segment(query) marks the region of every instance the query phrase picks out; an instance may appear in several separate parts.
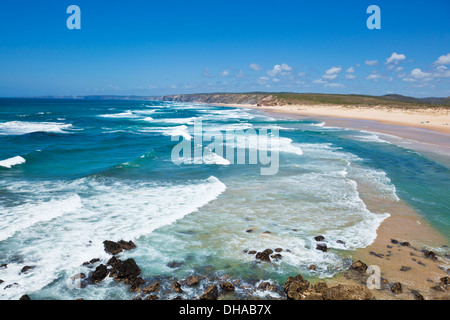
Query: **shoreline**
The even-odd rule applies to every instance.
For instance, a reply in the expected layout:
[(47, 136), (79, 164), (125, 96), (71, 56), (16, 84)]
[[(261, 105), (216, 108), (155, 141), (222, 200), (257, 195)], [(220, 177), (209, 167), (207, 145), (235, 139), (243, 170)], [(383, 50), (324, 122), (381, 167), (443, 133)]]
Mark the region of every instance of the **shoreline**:
[(374, 108), (360, 107), (328, 106), (295, 105), (283, 106), (264, 106), (237, 104), (211, 104), (218, 106), (255, 109), (269, 112), (311, 117), (321, 117), (343, 119), (363, 120), (374, 121), (384, 124), (391, 125), (427, 129), (446, 134), (450, 134), (450, 114), (448, 110), (444, 109), (422, 109), (416, 110), (398, 109), (378, 107)]
[[(380, 266), (381, 276), (385, 283), (380, 290), (371, 290), (375, 297), (381, 299), (415, 299), (415, 292), (419, 292), (426, 299), (450, 299), (450, 295), (445, 290), (439, 291), (437, 284), (442, 277), (448, 276), (450, 263), (448, 256), (449, 241), (437, 230), (413, 209), (401, 201), (395, 205), (384, 203), (372, 203), (367, 199), (363, 199), (370, 211), (374, 211), (378, 208), (388, 209), (391, 216), (382, 222), (377, 231), (377, 238), (370, 246), (357, 250), (351, 254), (353, 261), (360, 260), (369, 265)], [(221, 105), (226, 107), (247, 108), (259, 110), (275, 115), (292, 118), (312, 119), (323, 121), (325, 125), (362, 130), (384, 134), (383, 139), (390, 140), (395, 144), (399, 144), (398, 138), (407, 139), (405, 147), (419, 151), (429, 153), (439, 161), (450, 164), (450, 140), (446, 128), (436, 130), (411, 123), (411, 119), (402, 122), (388, 121), (381, 119), (362, 119), (356, 116), (349, 118), (333, 114), (321, 114), (316, 116), (297, 110), (293, 107), (278, 108), (241, 105)], [(348, 272), (344, 272), (326, 281), (330, 283), (337, 284), (347, 283), (352, 284), (356, 283), (361, 284), (361, 278), (348, 277)], [(436, 260), (426, 256), (423, 252), (436, 249), (441, 250), (442, 255)], [(391, 284), (399, 282), (403, 284), (403, 292), (394, 295), (390, 289)]]

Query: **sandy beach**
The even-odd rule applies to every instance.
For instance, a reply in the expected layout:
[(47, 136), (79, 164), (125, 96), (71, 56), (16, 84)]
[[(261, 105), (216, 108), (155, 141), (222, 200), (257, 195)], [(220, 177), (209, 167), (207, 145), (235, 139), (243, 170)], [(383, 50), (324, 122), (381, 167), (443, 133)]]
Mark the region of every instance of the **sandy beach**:
[[(415, 293), (419, 292), (425, 299), (450, 299), (450, 293), (441, 287), (441, 278), (448, 276), (450, 264), (448, 247), (449, 241), (419, 215), (416, 211), (401, 201), (395, 205), (377, 202), (373, 204), (370, 199), (364, 198), (364, 190), (360, 190), (363, 199), (369, 209), (375, 211), (380, 208), (385, 208), (390, 212), (391, 216), (383, 222), (377, 232), (377, 238), (373, 244), (352, 254), (352, 261), (362, 260), (365, 264), (380, 267), (383, 287), (379, 290), (372, 290), (373, 295), (379, 299), (403, 299), (410, 300), (416, 298)], [(379, 108), (374, 109), (341, 107), (293, 106), (261, 107), (245, 105), (222, 105), (230, 107), (249, 108), (261, 110), (286, 117), (298, 117), (323, 121), (325, 125), (343, 127), (369, 131), (383, 133), (395, 143), (401, 144), (400, 140), (407, 141), (408, 147), (417, 151), (424, 152), (436, 159), (448, 164), (450, 160), (450, 117), (448, 111), (444, 109), (427, 109), (414, 111), (397, 109)], [(353, 283), (364, 284), (368, 275), (355, 278), (354, 273), (349, 272), (337, 276), (327, 282), (331, 284)], [(402, 293), (393, 294), (391, 288), (396, 283), (402, 283)], [(439, 251), (437, 259), (433, 259), (426, 255), (426, 251), (431, 249)]]
[(443, 133), (450, 134), (450, 114), (449, 109), (441, 108), (413, 109), (402, 109), (383, 107), (375, 107), (373, 108), (363, 107), (331, 106), (313, 105), (266, 106), (246, 105), (229, 104), (223, 106), (250, 108), (272, 112), (305, 116), (312, 116), (327, 117), (345, 119), (355, 119), (376, 121), (380, 123), (401, 126), (405, 126), (432, 130)]

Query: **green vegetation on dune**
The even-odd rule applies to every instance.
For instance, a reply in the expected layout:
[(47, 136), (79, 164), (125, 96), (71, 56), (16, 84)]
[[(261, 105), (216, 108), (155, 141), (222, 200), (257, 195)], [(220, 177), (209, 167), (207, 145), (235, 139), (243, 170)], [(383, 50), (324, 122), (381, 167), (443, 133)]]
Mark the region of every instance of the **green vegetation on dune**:
[(446, 108), (450, 107), (450, 97), (446, 98), (416, 98), (399, 95), (374, 96), (350, 94), (349, 95), (333, 94), (295, 93), (282, 92), (278, 93), (258, 92), (252, 92), (250, 93), (216, 93), (198, 94), (176, 95), (153, 97), (158, 100), (189, 102), (217, 103), (232, 104), (256, 104), (262, 106), (293, 105), (300, 105), (304, 104), (313, 105), (336, 105), (366, 107), (380, 107), (417, 108)]

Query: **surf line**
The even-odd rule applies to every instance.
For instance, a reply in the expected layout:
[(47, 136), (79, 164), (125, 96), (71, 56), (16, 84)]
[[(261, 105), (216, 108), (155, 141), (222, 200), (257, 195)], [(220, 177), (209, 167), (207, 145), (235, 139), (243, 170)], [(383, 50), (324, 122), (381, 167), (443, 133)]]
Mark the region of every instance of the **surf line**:
[[(224, 134), (220, 131), (210, 131), (204, 132), (201, 119), (194, 120), (194, 139), (187, 139), (185, 135), (177, 134), (172, 136), (171, 141), (179, 141), (179, 143), (173, 147), (171, 154), (172, 162), (177, 165), (184, 164), (198, 164), (207, 163), (209, 157), (213, 154), (228, 161), (227, 164), (254, 165), (261, 164), (260, 171), (261, 175), (274, 175), (278, 173), (279, 167), (279, 130), (276, 128), (255, 130), (251, 128), (245, 130), (241, 129), (227, 129)], [(207, 147), (203, 147), (203, 142), (211, 142)]]

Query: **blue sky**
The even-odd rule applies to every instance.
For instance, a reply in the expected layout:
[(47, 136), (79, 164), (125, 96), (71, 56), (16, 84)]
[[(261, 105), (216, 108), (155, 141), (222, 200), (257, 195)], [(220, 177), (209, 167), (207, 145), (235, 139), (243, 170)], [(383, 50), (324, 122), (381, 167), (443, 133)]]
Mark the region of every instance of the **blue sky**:
[[(148, 95), (213, 92), (284, 91), (294, 92), (349, 93), (380, 95), (394, 93), (416, 96), (450, 96), (450, 0), (410, 1), (381, 1), (377, 0), (341, 1), (228, 0), (154, 1), (87, 1), (83, 0), (25, 1), (17, 0), (3, 3), (0, 12), (0, 96), (72, 95)], [(70, 30), (66, 27), (67, 7), (73, 4), (81, 7), (81, 30)], [(381, 30), (370, 30), (366, 27), (367, 7), (374, 4), (381, 8)]]

